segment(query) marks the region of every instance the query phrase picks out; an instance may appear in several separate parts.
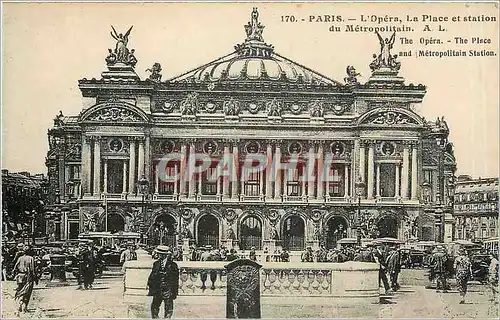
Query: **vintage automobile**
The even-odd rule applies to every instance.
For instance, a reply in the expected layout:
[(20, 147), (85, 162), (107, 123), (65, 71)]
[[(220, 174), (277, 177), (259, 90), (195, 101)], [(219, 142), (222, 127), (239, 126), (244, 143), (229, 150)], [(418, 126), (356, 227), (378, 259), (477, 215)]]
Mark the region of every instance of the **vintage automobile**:
[(472, 255), (470, 260), (471, 260), (472, 275), (471, 280), (478, 281), (483, 284), (487, 283), (488, 277), (488, 272), (490, 262), (490, 258), (488, 254), (481, 253), (477, 253)]

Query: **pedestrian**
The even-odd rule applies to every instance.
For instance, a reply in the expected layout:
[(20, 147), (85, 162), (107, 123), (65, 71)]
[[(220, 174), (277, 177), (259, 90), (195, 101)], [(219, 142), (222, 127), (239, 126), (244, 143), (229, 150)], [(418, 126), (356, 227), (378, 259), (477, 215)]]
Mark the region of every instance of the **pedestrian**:
[(249, 259), (253, 261), (256, 261), (257, 260), (256, 253), (256, 249), (255, 247), (251, 247), (251, 249), (249, 253)]
[(312, 249), (309, 245), (304, 252), (303, 250), (303, 252), (301, 256), (301, 261), (304, 262), (313, 262), (314, 260), (313, 251), (312, 253)]
[(17, 285), (15, 296), (15, 300), (19, 307), (18, 312), (26, 312), (29, 301), (33, 290), (35, 279), (34, 261), (33, 257), (29, 256), (26, 252), (28, 248), (27, 247), (18, 250), (19, 256), (14, 266), (13, 272), (14, 272)]
[(432, 272), (436, 278), (436, 292), (440, 292), (441, 289), (443, 292), (447, 292), (449, 288), (447, 281), (447, 264), (448, 256), (446, 250), (443, 246), (439, 245), (436, 248), (431, 258)]
[(386, 273), (387, 271), (387, 266), (386, 262), (385, 255), (380, 246), (373, 250), (373, 256), (376, 263), (379, 263), (380, 267), (379, 268), (379, 288), (381, 281), (384, 287), (385, 293), (385, 294), (389, 294), (390, 292), (390, 286), (387, 277)]
[[(86, 243), (81, 243), (80, 250), (78, 258), (79, 266), (79, 277), (78, 281), (79, 287), (78, 289), (92, 289), (95, 276), (95, 257), (93, 252)], [(81, 287), (83, 283), (83, 288)]]
[(389, 274), (390, 280), (390, 284), (393, 291), (397, 291), (400, 289), (400, 285), (398, 283), (398, 276), (400, 272), (401, 268), (401, 260), (400, 251), (395, 249), (392, 249), (389, 254), (387, 258), (387, 266)]
[(467, 292), (467, 283), (469, 279), (472, 275), (471, 268), (471, 263), (466, 253), (465, 249), (461, 248), (457, 251), (458, 255), (455, 259), (454, 263), (455, 275), (459, 293), (461, 297), (460, 305), (465, 303), (465, 296)]
[(173, 261), (172, 252), (168, 246), (160, 245), (155, 249), (159, 259), (154, 262), (151, 273), (148, 279), (148, 296), (153, 296), (151, 307), (151, 318), (158, 318), (161, 304), (164, 303), (164, 318), (171, 318), (173, 314), (173, 301), (177, 298), (179, 285), (179, 272), (178, 265)]
[(126, 261), (137, 260), (137, 255), (135, 251), (135, 246), (133, 242), (128, 242), (127, 245), (127, 249), (122, 252), (120, 256), (120, 263), (123, 265)]
[(489, 301), (495, 301), (493, 302), (498, 303), (497, 296), (498, 298), (498, 291), (499, 269), (499, 262), (496, 256), (492, 253), (490, 253), (490, 257), (491, 259), (489, 267), (488, 278), (488, 282), (490, 286), (492, 295), (492, 297)]

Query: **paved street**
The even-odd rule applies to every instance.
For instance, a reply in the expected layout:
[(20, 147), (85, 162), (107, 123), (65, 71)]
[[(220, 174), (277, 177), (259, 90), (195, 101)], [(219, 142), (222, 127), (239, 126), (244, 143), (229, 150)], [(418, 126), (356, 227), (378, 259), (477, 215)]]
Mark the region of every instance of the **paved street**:
[[(472, 283), (467, 297), (466, 304), (460, 305), (458, 291), (453, 287), (449, 293), (440, 293), (424, 287), (425, 280), (423, 270), (403, 270), (402, 283), (406, 283), (400, 291), (391, 296), (383, 297), (380, 305), (376, 305), (368, 310), (360, 310), (354, 303), (347, 301), (337, 306), (305, 305), (299, 308), (295, 307), (300, 301), (290, 297), (290, 305), (295, 305), (293, 310), (286, 308), (273, 308), (272, 303), (263, 298), (262, 316), (279, 318), (320, 317), (411, 318), (470, 318), (491, 319), (498, 318), (498, 306), (488, 301), (490, 297), (485, 286), (478, 283)], [(79, 317), (102, 318), (115, 318), (127, 316), (126, 307), (122, 300), (123, 284), (121, 276), (107, 274), (103, 278), (97, 279), (94, 290), (88, 291), (76, 290), (75, 280), (68, 281), (72, 285), (60, 287), (46, 287), (47, 281), (43, 281), (35, 288), (29, 308), (30, 312), (24, 318), (72, 318)], [(221, 317), (224, 313), (225, 307), (220, 299), (206, 298), (197, 310), (193, 310), (191, 303), (193, 298), (197, 299), (197, 304), (200, 299), (195, 297), (179, 297), (176, 303), (175, 317), (179, 318), (194, 317)], [(3, 282), (3, 318), (10, 318), (15, 317), (15, 312), (12, 296), (14, 289), (14, 282)]]

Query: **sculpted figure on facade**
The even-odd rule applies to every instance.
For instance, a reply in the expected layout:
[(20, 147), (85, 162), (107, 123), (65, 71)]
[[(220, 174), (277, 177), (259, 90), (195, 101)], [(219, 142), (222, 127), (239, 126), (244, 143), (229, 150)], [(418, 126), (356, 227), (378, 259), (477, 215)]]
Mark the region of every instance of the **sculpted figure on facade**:
[(323, 117), (324, 115), (324, 107), (322, 102), (318, 100), (315, 100), (309, 104), (309, 108), (311, 117)]
[(358, 79), (357, 81), (357, 76), (360, 76), (359, 72), (358, 74), (354, 66), (347, 66), (346, 71), (347, 75), (344, 79), (347, 85), (354, 85), (359, 84)]
[(160, 82), (161, 80), (162, 75), (160, 74), (162, 70), (161, 64), (157, 62), (153, 64), (154, 65), (150, 68), (146, 69), (146, 72), (150, 72), (148, 79), (155, 82)]
[(274, 116), (278, 117), (281, 116), (282, 110), (281, 106), (279, 102), (275, 97), (273, 100), (267, 102), (266, 104), (267, 112), (268, 116)]
[(247, 40), (250, 41), (250, 40), (263, 41), (262, 34), (264, 27), (258, 20), (259, 15), (258, 11), (256, 7), (254, 7), (251, 16), (251, 20), (246, 26), (245, 24), (245, 29), (247, 36)]
[(199, 108), (198, 93), (194, 92), (192, 92), (187, 95), (187, 96), (182, 102), (180, 106), (182, 116), (183, 115), (196, 115), (196, 112), (197, 114)]
[(274, 224), (275, 223), (271, 223), (270, 228), (270, 239), (273, 240), (279, 240), (279, 235)]
[(236, 238), (236, 236), (232, 227), (232, 223), (228, 223), (227, 228), (226, 235), (226, 239), (231, 240), (235, 240)]
[(60, 127), (64, 125), (64, 124), (63, 120), (64, 116), (61, 110), (60, 110), (58, 115), (55, 117), (53, 121), (54, 121), (54, 127)]
[(233, 98), (232, 98), (229, 100), (224, 102), (223, 106), (224, 112), (226, 116), (236, 116), (239, 114), (240, 110), (240, 105), (239, 101), (238, 101)]
[(375, 71), (381, 68), (388, 68), (392, 71), (399, 71), (400, 67), (400, 62), (396, 61), (398, 55), (392, 55), (391, 50), (395, 42), (395, 31), (390, 38), (383, 38), (378, 31), (375, 31), (379, 41), (381, 47), (379, 55), (374, 54), (374, 59), (370, 65), (371, 70)]
[(112, 30), (110, 33), (113, 38), (117, 41), (116, 44), (114, 52), (115, 56), (116, 54), (116, 58), (115, 62), (121, 62), (127, 64), (128, 64), (129, 59), (129, 55), (130, 53), (127, 47), (128, 42), (129, 40), (128, 38), (133, 27), (132, 25), (125, 34), (119, 33), (121, 34), (118, 34), (113, 26), (111, 26)]

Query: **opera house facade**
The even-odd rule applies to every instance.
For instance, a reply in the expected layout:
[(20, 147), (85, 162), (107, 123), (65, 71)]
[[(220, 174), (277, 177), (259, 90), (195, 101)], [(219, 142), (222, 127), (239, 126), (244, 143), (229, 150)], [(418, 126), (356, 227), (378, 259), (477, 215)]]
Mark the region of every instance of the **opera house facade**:
[(227, 55), (200, 66), (174, 78), (162, 80), (160, 63), (153, 64), (148, 79), (142, 79), (135, 73), (136, 51), (127, 48), (131, 30), (124, 34), (112, 33), (117, 45), (105, 59), (107, 67), (99, 79), (81, 79), (78, 83), (82, 96), (82, 109), (79, 115), (58, 115), (48, 133), (49, 149), (46, 160), (50, 185), (49, 227), (55, 230), (61, 239), (75, 238), (84, 231), (139, 232), (148, 243), (193, 243), (212, 246), (229, 245), (243, 249), (273, 247), (301, 250), (307, 246), (335, 247), (340, 238), (369, 239), (379, 237), (392, 237), (407, 241), (418, 239), (443, 241), (451, 202), (455, 168), (452, 144), (448, 140), (449, 129), (444, 119), (427, 121), (413, 110), (424, 98), (427, 88), (420, 84), (407, 84), (399, 74), (401, 64), (391, 52), (395, 34), (384, 40), (378, 33), (372, 38), (381, 45), (380, 53), (366, 59), (373, 73), (366, 83), (359, 83), (355, 67), (349, 66), (339, 82), (279, 54), (263, 39), (263, 27), (255, 8), (245, 26), (246, 39)]

